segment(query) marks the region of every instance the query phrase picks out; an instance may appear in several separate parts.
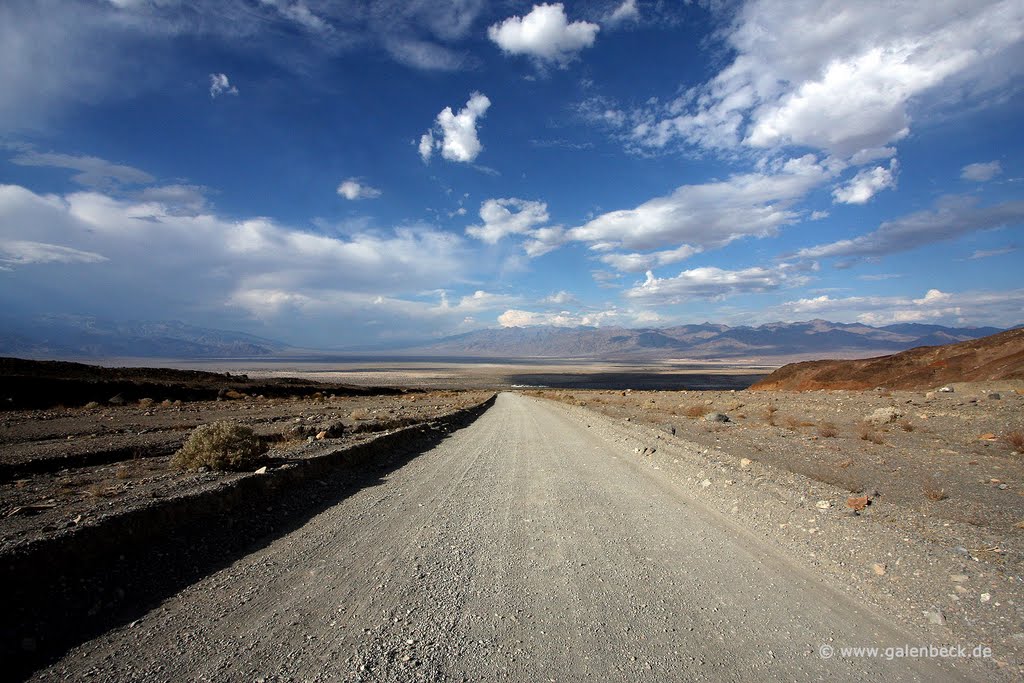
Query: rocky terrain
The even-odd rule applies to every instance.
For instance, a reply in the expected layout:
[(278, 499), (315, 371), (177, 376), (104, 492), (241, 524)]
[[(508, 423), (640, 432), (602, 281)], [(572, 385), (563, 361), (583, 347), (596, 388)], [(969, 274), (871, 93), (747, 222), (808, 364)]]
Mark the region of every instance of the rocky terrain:
[(871, 389), (878, 387), (893, 389), (924, 389), (952, 382), (1015, 380), (1024, 379), (1024, 328), (1017, 328), (983, 338), (939, 346), (923, 346), (889, 356), (855, 360), (818, 360), (786, 365), (756, 383), (751, 390)]
[(598, 411), (616, 419), (652, 426), (716, 452), (721, 452), (801, 475), (877, 501), (891, 502), (930, 516), (971, 524), (984, 534), (992, 531), (1016, 537), (1024, 530), (1024, 380), (952, 385), (944, 392), (818, 390), (813, 392), (756, 391), (662, 392), (640, 391), (569, 391), (539, 390), (530, 393)]
[(243, 396), (234, 399), (189, 402), (145, 400), (122, 405), (0, 412), (0, 553), (33, 540), (92, 523), (95, 519), (224, 483), (245, 474), (178, 471), (169, 466), (170, 458), (196, 426), (224, 420), (248, 426), (272, 444), (268, 463), (271, 468), (320, 452), (324, 447), (341, 448), (385, 432), (425, 422), (485, 400), (491, 393), (439, 391), (352, 397), (320, 396), (313, 398), (262, 398)]

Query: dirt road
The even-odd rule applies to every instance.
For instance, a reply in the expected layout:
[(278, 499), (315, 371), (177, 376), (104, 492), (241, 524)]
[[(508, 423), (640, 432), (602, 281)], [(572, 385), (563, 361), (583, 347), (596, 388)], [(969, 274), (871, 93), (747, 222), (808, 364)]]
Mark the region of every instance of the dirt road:
[[(504, 393), (483, 417), (389, 475), (384, 483), (358, 491), (298, 529), (178, 593), (143, 618), (78, 647), (36, 677), (40, 680), (162, 680), (245, 681), (424, 680), (540, 681), (847, 680), (866, 675), (869, 680), (950, 680), (972, 672), (927, 660), (841, 657), (839, 647), (918, 645), (928, 640), (894, 627), (885, 616), (853, 601), (735, 524), (703, 507), (614, 443), (596, 422), (591, 427), (555, 403)], [(822, 644), (836, 648), (833, 658), (819, 656)]]

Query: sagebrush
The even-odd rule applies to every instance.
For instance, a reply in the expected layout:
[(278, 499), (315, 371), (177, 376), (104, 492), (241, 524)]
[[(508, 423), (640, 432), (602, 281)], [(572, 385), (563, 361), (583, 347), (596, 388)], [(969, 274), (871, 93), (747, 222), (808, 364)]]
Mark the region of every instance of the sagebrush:
[(247, 469), (262, 461), (267, 450), (266, 444), (250, 428), (225, 421), (221, 421), (197, 427), (182, 447), (173, 456), (172, 465), (181, 469), (197, 469), (203, 466), (213, 470), (234, 470)]

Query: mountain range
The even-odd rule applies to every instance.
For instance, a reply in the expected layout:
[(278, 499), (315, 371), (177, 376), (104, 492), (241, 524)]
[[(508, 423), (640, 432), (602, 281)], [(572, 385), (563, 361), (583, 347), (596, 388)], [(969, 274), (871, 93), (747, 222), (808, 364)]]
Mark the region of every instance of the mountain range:
[[(984, 337), (1003, 330), (992, 327), (954, 327), (909, 323), (881, 327), (814, 320), (805, 322), (773, 323), (753, 327), (706, 323), (659, 328), (573, 327), (534, 326), (485, 329), (401, 347), (351, 350), (359, 355), (480, 357), (485, 358), (542, 358), (606, 360), (646, 360), (675, 359), (744, 361), (863, 357), (888, 354), (920, 346), (936, 346)], [(344, 350), (311, 351), (249, 334), (199, 327), (176, 321), (148, 322), (114, 322), (90, 317), (53, 315), (24, 320), (0, 319), (0, 355), (33, 358), (106, 358), (116, 357), (184, 358), (342, 357)]]
[(897, 324), (883, 327), (812, 320), (805, 322), (763, 324), (756, 327), (704, 323), (663, 328), (523, 327), (478, 330), (402, 350), (427, 355), (498, 357), (534, 357), (612, 359), (690, 359), (699, 360), (726, 359), (858, 357), (874, 354), (887, 354), (919, 346), (941, 345), (983, 337), (1003, 331), (994, 327), (960, 328), (913, 323)]
[(0, 319), (0, 355), (30, 358), (83, 358), (126, 357), (175, 358), (233, 358), (266, 356), (285, 353), (290, 347), (282, 343), (243, 333), (203, 328), (176, 321), (144, 322), (135, 321), (117, 322), (84, 316), (48, 315), (25, 320)]

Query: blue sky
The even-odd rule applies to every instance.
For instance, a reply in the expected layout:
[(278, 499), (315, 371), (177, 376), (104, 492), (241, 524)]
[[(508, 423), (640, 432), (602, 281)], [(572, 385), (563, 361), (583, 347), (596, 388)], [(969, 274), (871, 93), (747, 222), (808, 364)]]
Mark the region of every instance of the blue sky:
[(70, 314), (126, 320), (175, 320), (260, 334), (300, 345), (326, 347), (431, 337), (502, 325), (660, 326), (709, 320), (733, 325), (816, 318), (881, 325), (902, 322), (1008, 326), (1024, 322), (1022, 147), (1024, 7), (1019, 0), (921, 3), (861, 2), (612, 0), (574, 3), (396, 0), (9, 0), (0, 7), (0, 306), (15, 316)]

